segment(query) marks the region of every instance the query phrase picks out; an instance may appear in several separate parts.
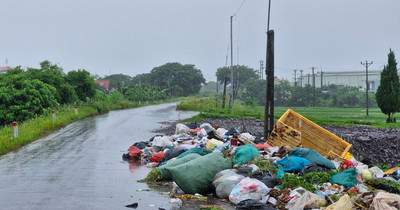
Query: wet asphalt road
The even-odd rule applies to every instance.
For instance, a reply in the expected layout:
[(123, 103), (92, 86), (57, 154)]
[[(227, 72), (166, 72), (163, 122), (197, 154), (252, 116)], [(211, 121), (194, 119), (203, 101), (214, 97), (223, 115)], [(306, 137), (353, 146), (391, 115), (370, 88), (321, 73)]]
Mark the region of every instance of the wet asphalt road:
[(170, 103), (127, 110), (113, 111), (107, 114), (82, 120), (71, 124), (47, 137), (34, 142), (16, 151), (0, 157), (0, 209), (38, 209), (42, 210), (51, 209), (129, 209), (124, 206), (138, 202), (138, 209), (156, 209), (160, 208), (171, 209), (169, 196), (163, 195), (159, 192), (169, 190), (169, 188), (161, 189), (157, 186), (152, 187), (136, 181), (144, 178), (150, 169), (122, 161), (121, 156), (135, 141), (147, 140), (156, 134), (150, 131), (162, 127), (158, 122), (175, 120), (189, 117), (194, 113), (188, 113), (175, 111), (176, 103)]

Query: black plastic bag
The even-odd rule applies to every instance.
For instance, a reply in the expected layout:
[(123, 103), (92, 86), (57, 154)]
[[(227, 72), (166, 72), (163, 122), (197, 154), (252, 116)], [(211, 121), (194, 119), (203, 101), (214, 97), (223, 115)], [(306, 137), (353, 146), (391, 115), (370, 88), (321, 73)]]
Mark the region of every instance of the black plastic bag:
[(142, 141), (141, 142), (137, 142), (132, 145), (139, 149), (141, 150), (147, 147), (146, 143)]
[(173, 158), (178, 157), (178, 156), (188, 150), (184, 149), (181, 149), (177, 148), (179, 149), (171, 149), (165, 152), (163, 156), (163, 161), (167, 161)]
[(250, 172), (254, 171), (253, 170), (253, 168), (248, 166), (243, 166), (245, 167), (241, 167), (240, 170), (239, 168), (237, 174), (241, 175), (245, 177), (248, 177)]
[(228, 135), (240, 134), (240, 133), (236, 128), (232, 128), (227, 132), (224, 134), (226, 135), (230, 136)]
[(267, 173), (262, 174), (262, 173), (258, 171), (251, 175), (251, 178), (254, 178), (262, 182), (267, 186), (270, 188), (272, 188), (276, 186), (277, 184), (277, 178), (272, 174), (267, 172)]
[(301, 170), (300, 175), (302, 176), (308, 173), (313, 172), (326, 172), (331, 170), (330, 168), (326, 167), (326, 166), (316, 162), (311, 162), (309, 163)]
[(260, 210), (272, 210), (276, 209), (272, 207), (258, 201), (253, 199), (247, 199), (242, 201), (241, 201), (237, 204), (236, 209), (239, 210), (251, 210), (255, 209)]
[(190, 128), (188, 129), (195, 129), (201, 126), (199, 124), (195, 122), (192, 122), (186, 125), (186, 126)]
[(398, 189), (395, 187), (390, 186), (384, 183), (380, 183), (374, 187), (377, 189), (379, 189), (384, 190), (388, 192), (398, 194), (400, 193), (399, 189)]

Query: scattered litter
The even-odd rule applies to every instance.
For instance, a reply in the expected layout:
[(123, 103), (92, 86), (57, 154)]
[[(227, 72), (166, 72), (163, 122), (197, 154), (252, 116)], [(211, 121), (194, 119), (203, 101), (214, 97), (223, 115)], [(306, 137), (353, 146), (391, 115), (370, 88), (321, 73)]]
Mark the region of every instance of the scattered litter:
[(138, 206), (138, 203), (133, 203), (129, 205), (127, 205), (124, 207), (131, 208), (135, 208), (135, 210)]
[[(123, 160), (133, 162), (153, 168), (143, 181), (161, 183), (170, 186), (170, 192), (163, 192), (159, 194), (171, 197), (170, 203), (177, 208), (186, 208), (190, 206), (185, 200), (196, 200), (195, 202), (208, 202), (212, 199), (219, 199), (223, 202), (236, 204), (236, 209), (314, 209), (318, 208), (343, 210), (348, 209), (400, 209), (400, 171), (400, 167), (395, 167), (388, 170), (382, 170), (381, 166), (369, 164), (368, 159), (359, 160), (349, 152), (350, 144), (295, 112), (288, 110), (275, 125), (272, 135), (267, 140), (249, 133), (240, 131), (236, 128), (225, 129), (218, 125), (191, 123), (187, 125), (180, 123), (176, 125), (175, 135), (171, 136), (156, 135), (147, 141), (139, 141), (130, 146), (127, 153), (123, 155)], [(138, 208), (138, 202), (125, 206), (131, 208)], [(149, 189), (137, 189), (137, 192), (150, 191)], [(152, 203), (149, 207), (155, 207)]]

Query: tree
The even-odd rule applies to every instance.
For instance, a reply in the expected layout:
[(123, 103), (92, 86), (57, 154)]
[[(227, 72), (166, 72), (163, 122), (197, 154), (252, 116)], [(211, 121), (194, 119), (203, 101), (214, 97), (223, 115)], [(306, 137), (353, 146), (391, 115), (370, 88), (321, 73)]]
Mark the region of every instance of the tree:
[(172, 63), (168, 63), (158, 67), (153, 68), (150, 73), (151, 75), (152, 85), (158, 86), (162, 89), (166, 89), (166, 93), (170, 95), (177, 96), (186, 96), (199, 93), (201, 88), (201, 84), (205, 84), (205, 80), (201, 71), (191, 64), (187, 64), (183, 65), (179, 63), (176, 62)]
[(384, 66), (383, 70), (381, 73), (381, 81), (376, 93), (376, 99), (378, 106), (384, 114), (388, 115), (386, 122), (395, 122), (394, 114), (397, 112), (400, 112), (400, 85), (399, 78), (397, 72), (397, 61), (396, 63), (394, 52), (390, 49), (388, 56), (388, 64)]
[(41, 69), (28, 68), (28, 70), (26, 73), (27, 76), (32, 79), (37, 79), (56, 88), (56, 93), (55, 97), (60, 104), (63, 104), (75, 102), (78, 98), (73, 88), (65, 79), (65, 74), (63, 71), (63, 69), (55, 64), (53, 64), (46, 60), (40, 63)]
[(130, 85), (132, 82), (132, 77), (127, 75), (119, 74), (114, 74), (112, 75), (106, 76), (99, 80), (108, 80), (110, 81), (109, 88), (110, 90), (115, 89), (116, 89), (119, 87), (125, 86), (126, 85)]
[[(247, 80), (251, 79), (255, 79), (259, 78), (255, 70), (246, 66), (242, 65), (236, 65), (234, 66), (233, 67), (233, 78), (234, 76), (233, 85), (233, 99), (235, 99), (236, 98), (241, 87)], [(231, 83), (231, 72), (230, 67), (222, 67), (217, 69), (216, 75), (217, 77), (217, 81), (224, 85), (224, 90), (226, 87), (226, 85)]]
[(266, 84), (265, 80), (255, 79), (248, 79), (243, 85), (243, 87), (239, 95), (241, 99), (243, 99), (244, 100), (246, 104), (250, 105), (255, 104), (261, 105), (265, 105)]
[(88, 97), (89, 98), (95, 97), (94, 96), (96, 92), (97, 86), (98, 85), (94, 82), (94, 78), (90, 75), (90, 73), (85, 70), (78, 70), (76, 71), (71, 71), (66, 75), (66, 79), (70, 85), (71, 84), (73, 86), (78, 97), (80, 101), (86, 101)]
[(14, 121), (23, 121), (33, 117), (37, 114), (41, 114), (48, 110), (57, 107), (57, 102), (55, 98), (56, 89), (55, 88), (36, 79), (30, 80), (24, 73), (15, 74), (16, 70), (2, 78), (0, 82), (0, 125), (9, 124)]

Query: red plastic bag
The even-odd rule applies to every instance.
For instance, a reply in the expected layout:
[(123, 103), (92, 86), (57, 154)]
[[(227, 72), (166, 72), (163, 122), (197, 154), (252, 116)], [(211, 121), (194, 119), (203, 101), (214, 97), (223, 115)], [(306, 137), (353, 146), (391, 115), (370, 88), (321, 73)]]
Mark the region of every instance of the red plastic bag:
[(152, 156), (152, 162), (161, 162), (163, 159), (164, 152), (160, 152)]
[(130, 146), (129, 149), (129, 155), (131, 159), (140, 159), (140, 156), (143, 152), (141, 150), (134, 146)]
[(348, 170), (346, 169), (354, 168), (354, 166), (353, 162), (350, 161), (350, 160), (346, 160), (344, 161), (346, 162), (342, 163), (341, 168), (341, 170)]

